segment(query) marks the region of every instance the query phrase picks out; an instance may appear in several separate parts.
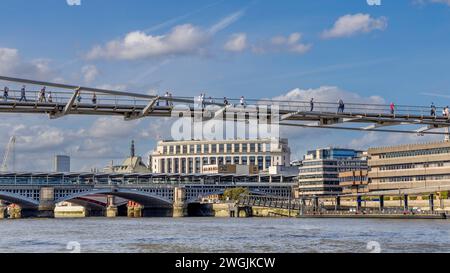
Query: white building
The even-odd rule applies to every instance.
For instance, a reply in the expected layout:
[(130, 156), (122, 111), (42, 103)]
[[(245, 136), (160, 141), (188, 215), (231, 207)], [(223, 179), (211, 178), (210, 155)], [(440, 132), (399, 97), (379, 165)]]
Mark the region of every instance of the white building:
[(252, 165), (257, 166), (260, 171), (265, 171), (271, 166), (289, 166), (290, 158), (290, 152), (287, 139), (276, 140), (270, 139), (258, 139), (254, 140), (214, 140), (168, 141), (160, 141), (152, 154), (150, 155), (149, 162), (151, 164), (153, 173), (193, 174), (201, 173), (204, 165), (227, 165), (231, 164), (240, 165)]

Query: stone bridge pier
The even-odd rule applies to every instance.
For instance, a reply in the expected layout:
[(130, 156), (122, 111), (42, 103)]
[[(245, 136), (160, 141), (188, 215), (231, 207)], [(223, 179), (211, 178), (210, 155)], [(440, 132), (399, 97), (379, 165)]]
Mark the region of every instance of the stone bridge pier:
[(54, 189), (53, 187), (42, 187), (40, 190), (39, 206), (38, 207), (37, 213), (36, 217), (49, 218), (53, 218), (54, 216), (55, 203), (54, 202), (55, 198)]
[(0, 200), (0, 219), (3, 219), (7, 217), (7, 207), (4, 201), (2, 200)]
[(118, 208), (115, 201), (116, 201), (116, 199), (114, 195), (108, 195), (107, 198), (106, 216), (106, 217), (111, 218), (117, 217), (118, 215)]
[(187, 210), (186, 193), (186, 189), (183, 187), (175, 187), (173, 193), (173, 216), (174, 218), (187, 216)]

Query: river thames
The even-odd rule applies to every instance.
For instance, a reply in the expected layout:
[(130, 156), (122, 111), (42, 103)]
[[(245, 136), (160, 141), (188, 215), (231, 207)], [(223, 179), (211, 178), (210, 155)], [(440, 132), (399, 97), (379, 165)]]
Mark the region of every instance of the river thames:
[(0, 253), (31, 252), (56, 252), (65, 253), (73, 251), (84, 252), (128, 252), (135, 253), (168, 252), (250, 252), (254, 253), (291, 252), (353, 252), (357, 253), (378, 252), (450, 252), (450, 220), (407, 220), (341, 219), (291, 219), (269, 218), (144, 218), (138, 219), (118, 218), (114, 219), (102, 218), (85, 218), (83, 219), (42, 219), (0, 220)]

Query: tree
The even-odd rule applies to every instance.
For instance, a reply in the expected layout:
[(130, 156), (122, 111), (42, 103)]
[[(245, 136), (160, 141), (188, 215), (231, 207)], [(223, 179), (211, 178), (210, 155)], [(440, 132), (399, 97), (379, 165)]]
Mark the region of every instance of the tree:
[(223, 200), (230, 200), (235, 201), (239, 199), (241, 195), (247, 195), (249, 194), (249, 190), (246, 188), (231, 188), (225, 190), (223, 196)]

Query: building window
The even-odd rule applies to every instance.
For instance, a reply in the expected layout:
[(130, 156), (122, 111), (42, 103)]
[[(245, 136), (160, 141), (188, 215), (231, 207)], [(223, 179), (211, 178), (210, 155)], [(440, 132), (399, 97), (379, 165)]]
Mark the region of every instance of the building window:
[(256, 157), (252, 156), (250, 158), (250, 165), (255, 165), (256, 161), (255, 162), (255, 158)]
[(266, 156), (266, 165), (265, 166), (267, 170), (272, 164), (272, 161), (270, 156)]
[(243, 156), (245, 157), (242, 157), (242, 165), (247, 165), (247, 157)]
[(255, 153), (256, 151), (256, 144), (255, 143), (251, 143), (250, 146), (250, 151), (251, 153)]
[(211, 165), (215, 165), (217, 162), (217, 158), (215, 157), (211, 157), (210, 159), (210, 163)]
[(203, 144), (203, 153), (210, 153), (209, 149), (209, 145), (205, 144)]
[(248, 144), (244, 143), (246, 144), (242, 144), (242, 149), (243, 153), (247, 153), (248, 151)]
[(219, 153), (224, 153), (224, 144), (218, 144), (219, 148)]
[(199, 154), (201, 153), (201, 145), (195, 145), (196, 149), (196, 153)]
[(226, 158), (226, 164), (231, 164), (231, 158), (232, 157), (228, 156)]
[(226, 144), (226, 147), (227, 153), (231, 153), (232, 151), (232, 144)]
[(240, 157), (239, 156), (235, 156), (233, 159), (233, 164), (237, 165), (240, 164)]
[(235, 153), (239, 153), (240, 151), (240, 147), (239, 149), (240, 144), (234, 144), (234, 151)]

